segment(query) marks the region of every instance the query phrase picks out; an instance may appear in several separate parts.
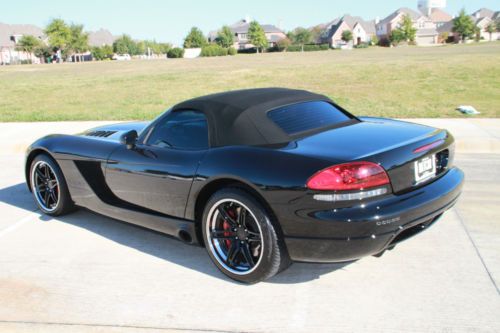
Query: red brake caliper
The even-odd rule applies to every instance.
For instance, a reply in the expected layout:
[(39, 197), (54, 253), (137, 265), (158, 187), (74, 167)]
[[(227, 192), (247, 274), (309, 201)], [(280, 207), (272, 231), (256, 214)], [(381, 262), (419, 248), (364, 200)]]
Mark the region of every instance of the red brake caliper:
[[(224, 236), (227, 237), (231, 235), (232, 229), (230, 223), (226, 220), (224, 220), (223, 224)], [(225, 239), (225, 243), (228, 249), (230, 248), (232, 241), (229, 239)], [(230, 217), (234, 219), (235, 218), (235, 214), (233, 210), (229, 210), (228, 213)]]

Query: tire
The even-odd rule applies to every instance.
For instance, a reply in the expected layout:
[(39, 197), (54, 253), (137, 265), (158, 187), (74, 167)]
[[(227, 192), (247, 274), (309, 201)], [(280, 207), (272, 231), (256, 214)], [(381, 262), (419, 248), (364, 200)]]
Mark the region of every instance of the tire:
[(64, 215), (75, 210), (75, 206), (72, 200), (63, 174), (60, 168), (52, 158), (45, 154), (40, 154), (34, 158), (30, 166), (30, 182), (31, 190), (37, 205), (43, 213), (52, 216), (59, 216)]
[(208, 201), (204, 209), (202, 225), (204, 242), (209, 256), (219, 270), (232, 279), (241, 282), (251, 284), (268, 279), (289, 266), (290, 262), (283, 240), (279, 239), (279, 235), (270, 215), (266, 210), (255, 198), (245, 191), (238, 188), (226, 188), (214, 193)]

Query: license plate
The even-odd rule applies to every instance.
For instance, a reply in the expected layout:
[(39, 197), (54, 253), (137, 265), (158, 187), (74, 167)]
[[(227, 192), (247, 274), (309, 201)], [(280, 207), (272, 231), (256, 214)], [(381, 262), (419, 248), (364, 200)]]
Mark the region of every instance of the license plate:
[(416, 183), (419, 183), (431, 178), (435, 176), (436, 174), (436, 168), (435, 157), (436, 156), (432, 155), (423, 158), (415, 162), (414, 166), (415, 172), (415, 179)]

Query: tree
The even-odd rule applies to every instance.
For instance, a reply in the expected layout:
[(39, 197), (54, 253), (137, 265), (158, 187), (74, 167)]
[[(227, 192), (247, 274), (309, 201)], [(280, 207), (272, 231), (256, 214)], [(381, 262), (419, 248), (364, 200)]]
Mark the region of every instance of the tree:
[(184, 49), (177, 47), (173, 48), (172, 48), (168, 51), (167, 56), (169, 58), (182, 58), (184, 55)]
[(279, 51), (286, 51), (286, 50), (291, 44), (291, 42), (289, 38), (282, 38), (276, 42), (276, 46)]
[(122, 36), (115, 40), (113, 44), (113, 49), (115, 53), (119, 54), (123, 54), (136, 55), (137, 53), (137, 48), (136, 44), (129, 35), (123, 35)]
[(311, 34), (311, 38), (312, 42), (317, 43), (321, 43), (321, 38), (325, 31), (321, 26), (315, 26), (310, 30)]
[(15, 47), (17, 51), (21, 51), (26, 53), (29, 54), (30, 60), (32, 63), (33, 61), (33, 55), (37, 49), (41, 47), (42, 46), (42, 42), (37, 38), (33, 36), (29, 35), (25, 35), (21, 37), (21, 38), (18, 42)]
[(395, 45), (399, 44), (401, 41), (405, 40), (405, 37), (402, 31), (398, 29), (394, 29), (396, 30), (393, 30), (389, 38), (392, 44)]
[(492, 41), (492, 34), (495, 32), (497, 28), (494, 22), (492, 22), (486, 27), (486, 31), (489, 33), (490, 41)]
[(139, 52), (143, 47), (143, 54), (150, 54), (147, 52), (151, 52), (151, 54), (155, 54), (158, 55), (163, 54), (167, 54), (168, 51), (171, 47), (171, 45), (167, 43), (159, 43), (154, 40), (145, 40), (137, 43), (137, 48)]
[(62, 19), (53, 19), (47, 26), (44, 32), (48, 37), (49, 45), (65, 54), (67, 47), (70, 43), (72, 34), (71, 29)]
[(92, 57), (96, 60), (100, 60), (111, 59), (113, 55), (113, 50), (112, 46), (108, 45), (104, 45), (101, 47), (94, 47), (91, 49)]
[(452, 31), (458, 33), (460, 36), (462, 41), (466, 41), (466, 38), (470, 38), (474, 35), (475, 31), (475, 26), (474, 22), (471, 17), (467, 15), (464, 9), (462, 9), (459, 14), (453, 21), (453, 26)]
[(46, 45), (43, 43), (41, 43), (39, 47), (37, 47), (34, 51), (35, 56), (42, 59), (42, 62), (46, 63), (49, 57), (53, 54), (53, 50), (50, 46)]
[(135, 43), (135, 51), (134, 55), (144, 55), (146, 52), (146, 43), (143, 41), (139, 41)]
[(83, 31), (83, 25), (78, 25), (72, 24), (70, 27), (70, 38), (67, 44), (67, 53), (81, 53), (85, 52), (89, 50), (88, 39), (88, 33)]
[(161, 54), (167, 54), (170, 49), (172, 48), (172, 45), (168, 43), (159, 43), (159, 49)]
[(248, 31), (248, 39), (250, 43), (254, 45), (257, 51), (259, 54), (259, 50), (263, 50), (268, 46), (268, 42), (265, 33), (263, 29), (257, 21), (252, 21), (250, 24)]
[(404, 15), (402, 21), (400, 25), (396, 30), (398, 30), (397, 36), (403, 38), (399, 41), (405, 40), (407, 42), (411, 42), (415, 41), (417, 29), (413, 27), (413, 23), (412, 19), (410, 15)]
[(481, 29), (477, 26), (475, 26), (474, 29), (474, 40), (477, 42), (479, 42), (481, 38)]
[(231, 30), (228, 26), (223, 26), (221, 30), (218, 31), (217, 36), (215, 40), (217, 44), (225, 48), (228, 48), (234, 45), (234, 36)]
[(299, 27), (294, 30), (293, 34), (293, 38), (292, 40), (294, 44), (301, 45), (301, 49), (303, 53), (305, 43), (306, 44), (311, 43), (312, 39), (312, 32), (307, 29), (300, 27)]
[(344, 42), (349, 43), (353, 38), (352, 32), (349, 30), (344, 30), (342, 33), (342, 37), (341, 37), (343, 41), (346, 41)]
[(186, 37), (184, 41), (184, 48), (200, 48), (207, 44), (207, 41), (205, 37), (200, 29), (196, 27), (193, 27), (190, 31), (188, 35)]

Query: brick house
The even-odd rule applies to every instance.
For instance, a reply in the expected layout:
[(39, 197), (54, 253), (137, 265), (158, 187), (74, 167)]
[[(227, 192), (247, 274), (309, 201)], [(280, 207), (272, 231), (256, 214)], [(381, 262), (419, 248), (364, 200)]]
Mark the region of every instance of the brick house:
[(413, 27), (417, 29), (415, 41), (417, 45), (430, 45), (438, 43), (438, 31), (436, 30), (437, 26), (435, 22), (428, 16), (408, 8), (399, 8), (381, 21), (376, 26), (376, 34), (380, 40), (388, 40), (393, 30), (398, 28), (407, 14), (412, 19)]
[(375, 21), (366, 21), (359, 17), (346, 14), (345, 15), (326, 24), (324, 32), (320, 40), (321, 43), (327, 43), (332, 47), (336, 48), (346, 44), (342, 39), (342, 35), (344, 31), (351, 31), (353, 38), (351, 44), (357, 45), (370, 42), (375, 34)]
[[(248, 49), (255, 47), (250, 42), (248, 38), (248, 30), (250, 26), (251, 21), (247, 18), (248, 19), (243, 19), (229, 26), (230, 29), (234, 35), (235, 41), (233, 47), (238, 50)], [(280, 29), (273, 25), (269, 24), (262, 24), (261, 26), (265, 33), (267, 39), (269, 43), (269, 47), (275, 46), (278, 41), (284, 38), (286, 38), (286, 34)], [(208, 38), (209, 42), (214, 42), (217, 36), (218, 31), (210, 31)]]

